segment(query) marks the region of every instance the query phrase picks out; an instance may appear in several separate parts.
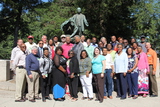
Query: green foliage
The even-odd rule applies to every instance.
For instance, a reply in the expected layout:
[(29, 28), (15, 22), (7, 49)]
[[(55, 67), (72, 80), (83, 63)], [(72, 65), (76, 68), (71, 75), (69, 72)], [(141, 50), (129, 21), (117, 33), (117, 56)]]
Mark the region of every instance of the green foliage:
[(11, 46), (13, 46), (13, 42), (10, 41), (13, 41), (13, 36), (9, 35), (11, 36), (8, 36), (8, 38), (0, 43), (0, 59), (9, 59), (11, 54), (11, 50), (12, 50)]
[(3, 7), (0, 13), (0, 30), (1, 34), (0, 43), (0, 58), (9, 58), (10, 56), (12, 46), (16, 43), (17, 38), (21, 38), (26, 41), (27, 35), (34, 35), (36, 43), (41, 39), (42, 35), (47, 35), (48, 39), (52, 38), (54, 35), (59, 36), (65, 32), (60, 30), (60, 25), (66, 20), (73, 16), (76, 12), (76, 7), (82, 7), (82, 13), (85, 14), (86, 18), (89, 23), (89, 27), (85, 27), (85, 34), (95, 36), (99, 38), (103, 36), (107, 37), (107, 40), (110, 40), (110, 36), (113, 35), (120, 36), (129, 39), (130, 37), (134, 37), (138, 39), (141, 34), (147, 36), (148, 41), (151, 42), (156, 50), (160, 50), (160, 8), (160, 1), (156, 0), (51, 0), (47, 3), (44, 3), (40, 0), (1, 0), (0, 2)]
[(136, 2), (130, 7), (130, 11), (133, 13), (131, 17), (134, 18), (134, 22), (133, 20), (132, 25), (133, 35), (138, 38), (139, 36), (143, 34), (144, 35), (148, 37), (148, 41), (152, 43), (153, 44), (153, 48), (155, 48), (159, 45), (160, 41), (159, 37), (160, 35), (159, 36), (160, 30), (159, 31), (160, 23), (160, 7), (159, 3), (154, 0), (141, 0), (141, 2)]
[[(36, 39), (35, 41), (37, 42), (41, 39), (42, 35), (47, 35), (48, 38), (52, 38), (54, 36), (59, 36), (63, 33), (60, 28), (60, 25), (66, 20), (73, 15), (71, 13), (73, 9), (76, 9), (70, 6), (65, 6), (60, 3), (58, 3), (55, 1), (56, 2), (49, 3), (45, 3), (38, 6), (33, 10), (35, 11), (30, 11), (22, 16), (24, 20), (28, 22), (29, 28), (31, 33)], [(27, 35), (29, 35), (28, 33)]]

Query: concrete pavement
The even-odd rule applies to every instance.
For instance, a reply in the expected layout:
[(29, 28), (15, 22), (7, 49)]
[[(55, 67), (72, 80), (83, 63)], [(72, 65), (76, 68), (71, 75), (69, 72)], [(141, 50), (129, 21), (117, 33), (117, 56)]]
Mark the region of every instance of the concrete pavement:
[[(45, 103), (40, 100), (36, 100), (35, 104), (28, 101), (19, 103), (20, 102), (14, 102), (15, 85), (14, 81), (8, 81), (6, 82), (0, 82), (0, 107), (106, 107), (104, 106), (109, 107), (159, 107), (160, 105), (160, 94), (159, 96), (159, 97), (152, 98), (150, 97), (144, 98), (140, 97), (137, 99), (133, 100), (132, 98), (128, 98), (125, 100), (120, 100), (119, 98), (115, 98), (117, 93), (113, 92), (113, 99), (105, 99), (102, 104), (98, 102), (93, 100), (91, 101), (85, 100), (81, 100), (82, 96), (82, 93), (77, 93), (79, 94), (79, 98), (78, 101), (74, 102), (71, 102), (68, 95), (66, 95), (66, 100), (63, 102), (59, 102), (52, 100), (51, 101), (47, 100)], [(160, 78), (157, 78), (158, 86), (159, 90), (159, 94), (160, 92)], [(51, 97), (53, 96), (51, 95), (50, 95)]]

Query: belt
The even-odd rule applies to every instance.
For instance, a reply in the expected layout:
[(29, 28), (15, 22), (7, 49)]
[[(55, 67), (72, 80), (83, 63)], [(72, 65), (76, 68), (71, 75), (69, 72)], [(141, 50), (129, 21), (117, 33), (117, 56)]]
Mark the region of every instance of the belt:
[(25, 67), (23, 66), (18, 66), (19, 69), (25, 69)]
[(109, 70), (113, 68), (111, 68), (107, 68), (104, 70)]

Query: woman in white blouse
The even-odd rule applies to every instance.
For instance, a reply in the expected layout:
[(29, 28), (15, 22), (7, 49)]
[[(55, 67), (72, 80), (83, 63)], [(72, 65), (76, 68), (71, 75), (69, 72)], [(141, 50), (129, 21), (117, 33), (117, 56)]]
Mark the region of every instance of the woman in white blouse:
[(126, 95), (127, 87), (126, 88), (127, 84), (127, 80), (126, 75), (128, 67), (128, 57), (126, 53), (126, 52), (121, 51), (123, 50), (123, 44), (119, 43), (117, 44), (118, 52), (116, 54), (114, 64), (115, 71), (117, 79), (117, 98), (126, 99)]
[[(104, 98), (105, 100), (108, 96), (110, 99), (112, 99), (112, 84), (113, 70), (114, 69), (113, 64), (112, 56), (110, 54), (106, 54), (108, 53), (107, 48), (103, 48), (102, 51), (104, 56), (106, 60), (105, 74), (105, 78), (104, 91)], [(108, 92), (108, 95), (107, 94)]]

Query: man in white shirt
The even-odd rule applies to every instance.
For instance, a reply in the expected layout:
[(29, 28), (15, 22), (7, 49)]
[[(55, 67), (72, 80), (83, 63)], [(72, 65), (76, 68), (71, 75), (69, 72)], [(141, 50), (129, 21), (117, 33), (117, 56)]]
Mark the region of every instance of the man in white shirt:
[(15, 102), (24, 102), (25, 100), (23, 99), (26, 83), (26, 73), (27, 73), (25, 69), (25, 64), (26, 52), (25, 54), (26, 48), (26, 46), (27, 45), (23, 44), (20, 46), (20, 50), (16, 53), (13, 64), (13, 71), (16, 71), (16, 91), (15, 98)]
[(97, 40), (97, 38), (96, 37), (92, 37), (92, 41), (91, 46), (96, 47), (98, 47)]
[(17, 46), (16, 47), (12, 49), (11, 56), (11, 63), (12, 63), (17, 51), (18, 51), (20, 50), (20, 46), (23, 44), (23, 40), (21, 39), (20, 38), (17, 42)]
[(81, 37), (81, 43), (85, 46), (83, 47), (87, 47), (87, 43), (85, 41), (85, 36), (83, 34)]
[(43, 35), (41, 40), (43, 41), (43, 48), (48, 46), (47, 40), (47, 36), (45, 35)]
[(28, 42), (25, 43), (27, 49), (27, 53), (30, 54), (31, 52), (32, 47), (37, 45), (36, 44), (36, 43), (33, 42), (34, 37), (31, 35), (30, 35), (26, 38), (28, 38)]
[[(13, 65), (14, 59), (18, 51), (20, 51), (20, 47), (23, 43), (23, 40), (21, 39), (20, 38), (17, 42), (17, 46), (16, 47), (12, 49), (11, 53), (11, 57), (10, 61), (11, 65), (10, 68), (13, 70)], [(15, 77), (15, 71), (13, 71), (13, 76), (14, 79)]]

